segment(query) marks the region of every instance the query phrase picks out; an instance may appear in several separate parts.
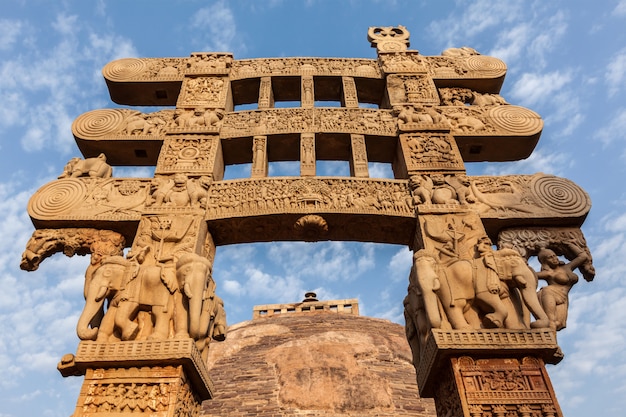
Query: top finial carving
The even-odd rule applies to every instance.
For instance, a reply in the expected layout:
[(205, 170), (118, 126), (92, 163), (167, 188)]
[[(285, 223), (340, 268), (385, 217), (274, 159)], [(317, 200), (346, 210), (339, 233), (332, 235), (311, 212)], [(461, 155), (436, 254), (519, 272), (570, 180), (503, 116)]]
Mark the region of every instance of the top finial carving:
[(409, 40), (410, 32), (403, 26), (399, 25), (396, 27), (369, 27), (368, 32), (368, 41), (370, 41), (372, 47), (376, 47), (378, 52), (394, 52), (405, 51), (410, 45)]

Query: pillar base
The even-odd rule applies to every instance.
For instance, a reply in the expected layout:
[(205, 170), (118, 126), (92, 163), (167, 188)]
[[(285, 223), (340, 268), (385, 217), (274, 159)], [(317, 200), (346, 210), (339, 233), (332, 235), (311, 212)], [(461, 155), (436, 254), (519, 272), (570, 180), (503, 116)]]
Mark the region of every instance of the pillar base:
[(86, 375), (84, 380), (73, 417), (86, 416), (98, 413), (105, 413), (118, 416), (144, 414), (156, 417), (162, 417), (178, 415), (198, 415), (203, 401), (211, 398), (213, 389), (206, 367), (192, 339), (179, 340), (107, 343), (87, 342), (80, 342), (76, 355), (66, 355), (58, 366), (62, 376), (79, 375)]
[(548, 330), (529, 330), (513, 331), (509, 330), (447, 331), (433, 329), (423, 350), (417, 372), (417, 377), (421, 396), (434, 398), (438, 415), (473, 417), (488, 415), (496, 417), (514, 416), (527, 417), (535, 416), (550, 417), (563, 416), (545, 367), (545, 362), (556, 363), (562, 359), (555, 332)]

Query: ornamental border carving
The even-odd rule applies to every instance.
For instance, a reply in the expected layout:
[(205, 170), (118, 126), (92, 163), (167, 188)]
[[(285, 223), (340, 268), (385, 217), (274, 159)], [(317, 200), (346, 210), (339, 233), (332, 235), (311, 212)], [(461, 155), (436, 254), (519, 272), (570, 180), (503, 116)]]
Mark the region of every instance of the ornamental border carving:
[(381, 52), (379, 60), (363, 58), (266, 58), (234, 60), (231, 54), (214, 54), (225, 62), (212, 66), (208, 64), (200, 70), (193, 62), (198, 53), (186, 58), (124, 58), (110, 62), (101, 70), (106, 80), (117, 83), (142, 81), (147, 82), (181, 82), (186, 75), (230, 75), (230, 80), (236, 80), (269, 76), (297, 76), (301, 75), (340, 76), (350, 76), (364, 78), (383, 78), (381, 67), (387, 73), (409, 73), (424, 72), (436, 79), (482, 78), (486, 79), (503, 77), (507, 69), (505, 62), (494, 57), (478, 55), (464, 56), (425, 56), (416, 51), (403, 51)]
[[(543, 128), (543, 123), (539, 115), (525, 108), (511, 105), (493, 106), (438, 106), (428, 108), (434, 116), (421, 115), (420, 120), (412, 120), (413, 114), (407, 110), (344, 108), (284, 108), (231, 112), (226, 113), (210, 106), (143, 113), (126, 109), (105, 109), (90, 111), (79, 116), (72, 125), (72, 132), (77, 139), (162, 140), (168, 135), (187, 133), (219, 134), (224, 139), (262, 135), (311, 132), (328, 133), (346, 133), (385, 136), (396, 136), (398, 131), (423, 130), (449, 130), (455, 136), (480, 136), (489, 137), (526, 136), (530, 137), (539, 134)], [(399, 120), (393, 115), (399, 114)]]

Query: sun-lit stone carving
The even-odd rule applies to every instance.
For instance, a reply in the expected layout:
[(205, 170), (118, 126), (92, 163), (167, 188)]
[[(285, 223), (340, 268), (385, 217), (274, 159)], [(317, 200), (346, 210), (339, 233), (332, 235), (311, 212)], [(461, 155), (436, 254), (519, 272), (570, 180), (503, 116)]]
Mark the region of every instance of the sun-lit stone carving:
[[(85, 305), (77, 324), (79, 353), (66, 355), (58, 366), (63, 375), (87, 375), (74, 416), (103, 412), (181, 415), (199, 413), (201, 400), (210, 398), (213, 390), (204, 365), (213, 342), (225, 340), (227, 306), (218, 295), (220, 277), (211, 275), (217, 245), (284, 240), (347, 240), (408, 245), (414, 254), (404, 306), (406, 330), (422, 395), (433, 396), (440, 414), (561, 415), (543, 363), (556, 363), (563, 357), (556, 343), (556, 331), (566, 327), (570, 288), (578, 281), (577, 270), (590, 282), (596, 273), (580, 227), (590, 209), (589, 195), (569, 180), (548, 175), (467, 176), (465, 163), (480, 161), (513, 161), (529, 157), (544, 127), (540, 116), (529, 109), (510, 104), (500, 94), (507, 65), (470, 47), (450, 48), (438, 56), (425, 56), (409, 48), (409, 30), (399, 27), (370, 27), (366, 36), (378, 58), (265, 58), (237, 60), (228, 52), (196, 52), (185, 58), (125, 58), (106, 64), (103, 72), (112, 100), (119, 104), (170, 107), (150, 113), (124, 108), (92, 110), (77, 117), (71, 130), (85, 158), (72, 158), (58, 179), (39, 188), (27, 206), (36, 229), (23, 255), (21, 267), (31, 271), (54, 252), (92, 256), (85, 277)], [(112, 178), (114, 165), (155, 166), (154, 178)], [(318, 161), (345, 161), (351, 175), (319, 177)], [(299, 162), (299, 176), (271, 177), (273, 162)], [(250, 178), (223, 180), (227, 166), (249, 164)], [(378, 171), (368, 166), (371, 162), (387, 164), (394, 178), (369, 178)], [(534, 272), (527, 261), (537, 256), (541, 269)], [(289, 396), (289, 404), (307, 403)]]

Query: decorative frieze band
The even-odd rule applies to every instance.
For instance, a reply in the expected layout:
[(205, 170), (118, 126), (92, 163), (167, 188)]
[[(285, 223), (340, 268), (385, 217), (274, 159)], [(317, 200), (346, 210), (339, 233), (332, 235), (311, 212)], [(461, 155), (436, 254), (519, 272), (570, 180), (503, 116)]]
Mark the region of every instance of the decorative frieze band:
[(399, 107), (395, 110), (384, 110), (349, 108), (309, 108), (272, 109), (226, 113), (218, 109), (207, 108), (164, 110), (152, 113), (146, 113), (125, 109), (103, 109), (87, 112), (78, 117), (72, 125), (73, 135), (80, 140), (101, 139), (124, 140), (159, 140), (170, 134), (195, 133), (219, 133), (222, 138), (230, 138), (273, 134), (315, 132), (368, 134), (382, 136), (395, 136), (399, 131), (420, 131), (427, 130), (450, 131), (454, 136), (515, 137), (529, 137), (539, 134), (544, 126), (538, 114), (522, 107), (506, 105), (493, 107), (475, 106), (446, 106), (430, 107), (427, 113), (420, 113), (420, 109), (409, 106)]
[[(309, 212), (314, 211), (384, 213), (402, 216), (413, 216), (415, 204), (422, 210), (435, 210), (440, 206), (449, 209), (450, 203), (478, 212), (481, 218), (496, 221), (513, 217), (524, 223), (524, 219), (549, 219), (560, 218), (573, 224), (584, 218), (591, 206), (589, 196), (571, 180), (543, 174), (490, 177), (486, 176), (466, 177), (464, 182), (453, 181), (454, 176), (442, 176), (434, 181), (428, 176), (422, 176), (420, 183), (411, 194), (406, 180), (392, 180), (345, 178), (320, 179), (314, 178), (277, 178), (251, 179), (211, 182), (178, 174), (174, 177), (149, 179), (123, 178), (65, 178), (48, 183), (39, 189), (30, 200), (28, 210), (32, 220), (138, 220), (147, 207), (154, 212), (184, 212), (193, 213), (206, 207), (208, 218), (219, 218), (230, 216), (244, 216), (254, 213)], [(462, 193), (465, 198), (462, 202), (451, 197)], [(171, 197), (171, 202), (164, 196), (177, 193), (182, 197)], [(439, 198), (443, 193), (449, 198)], [(424, 198), (427, 194), (431, 196), (429, 200)]]

